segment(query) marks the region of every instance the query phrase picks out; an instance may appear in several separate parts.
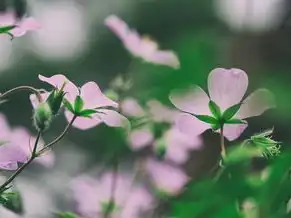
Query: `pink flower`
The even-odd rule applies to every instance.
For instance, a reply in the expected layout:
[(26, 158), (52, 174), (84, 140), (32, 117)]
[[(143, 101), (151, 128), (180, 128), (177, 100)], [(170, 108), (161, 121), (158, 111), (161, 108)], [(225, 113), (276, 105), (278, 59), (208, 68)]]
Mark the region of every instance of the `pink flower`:
[(115, 218), (115, 217), (126, 218), (134, 218), (138, 217), (139, 213), (148, 211), (152, 207), (153, 199), (147, 190), (140, 186), (134, 186), (133, 183), (132, 177), (126, 174), (119, 173), (115, 176), (113, 172), (106, 172), (100, 179), (96, 179), (91, 177), (85, 176), (80, 177), (76, 179), (72, 182), (71, 187), (73, 192), (74, 198), (77, 204), (77, 212), (82, 216), (89, 218), (99, 218), (103, 217), (104, 211), (104, 206), (109, 203), (112, 199), (112, 183), (115, 182), (115, 188), (113, 193), (114, 199), (114, 207), (110, 217)]
[[(58, 90), (62, 88), (65, 93), (65, 98), (74, 108), (75, 101), (77, 97), (81, 98), (83, 102), (82, 111), (91, 110), (89, 115), (85, 117), (80, 115), (78, 116), (73, 124), (74, 127), (84, 130), (87, 129), (92, 128), (103, 122), (108, 126), (117, 127), (121, 126), (128, 125), (128, 122), (126, 118), (117, 112), (111, 109), (105, 109), (108, 107), (117, 108), (118, 104), (105, 96), (101, 91), (98, 85), (94, 82), (87, 82), (80, 88), (74, 85), (68, 78), (63, 75), (58, 74), (51, 77), (47, 77), (39, 75), (40, 80), (48, 83)], [(71, 121), (74, 115), (68, 108), (65, 112), (65, 115), (69, 123)], [(37, 105), (35, 102), (35, 96), (32, 96), (31, 98), (33, 106)]]
[[(246, 73), (239, 69), (229, 69), (217, 68), (210, 72), (208, 79), (208, 83), (209, 97), (199, 86), (194, 86), (192, 87), (184, 93), (177, 91), (172, 92), (170, 96), (171, 102), (179, 109), (186, 112), (198, 115), (212, 115), (208, 106), (210, 99), (216, 103), (220, 108), (222, 112), (230, 107), (242, 102), (242, 104), (240, 108), (233, 118), (242, 120), (249, 117), (258, 116), (268, 109), (275, 107), (274, 99), (272, 93), (265, 89), (258, 89), (243, 100), (242, 100), (246, 92), (248, 85), (248, 77)], [(194, 131), (202, 133), (207, 129), (211, 128), (210, 124), (203, 123), (191, 115), (186, 113), (177, 118), (177, 123), (178, 127), (182, 132), (190, 134)], [(224, 136), (229, 140), (234, 140), (238, 138), (248, 125), (246, 124), (224, 124)]]
[(134, 56), (142, 58), (144, 61), (162, 65), (166, 65), (178, 69), (180, 65), (179, 61), (176, 55), (173, 51), (159, 50), (158, 48), (158, 44), (146, 37), (141, 37), (135, 30), (131, 30), (125, 22), (118, 17), (114, 15), (109, 15), (105, 20), (105, 25), (119, 37), (122, 42), (127, 50)]
[(30, 17), (22, 18), (22, 20), (18, 21), (16, 18), (15, 14), (11, 11), (7, 11), (9, 12), (1, 13), (0, 16), (0, 27), (11, 26), (15, 25), (16, 27), (9, 31), (14, 37), (19, 37), (25, 35), (28, 31), (32, 31), (36, 30), (40, 28), (40, 25), (34, 18)]
[[(19, 127), (11, 129), (4, 115), (0, 113), (0, 123), (1, 129), (0, 140), (3, 144), (0, 148), (0, 168), (8, 170), (14, 170), (18, 168), (18, 163), (25, 163), (29, 158), (31, 154), (34, 144), (36, 138), (30, 135), (28, 131), (24, 127)], [(37, 163), (38, 162), (45, 166), (50, 167), (54, 164), (54, 155), (51, 153), (45, 153), (44, 155), (35, 159)], [(38, 144), (38, 150), (44, 146), (44, 143), (41, 139)]]
[(189, 180), (189, 177), (180, 169), (176, 167), (170, 165), (164, 162), (157, 161), (153, 159), (148, 159), (146, 164), (147, 170), (147, 172), (158, 191), (172, 195), (175, 195), (180, 193), (180, 192)]

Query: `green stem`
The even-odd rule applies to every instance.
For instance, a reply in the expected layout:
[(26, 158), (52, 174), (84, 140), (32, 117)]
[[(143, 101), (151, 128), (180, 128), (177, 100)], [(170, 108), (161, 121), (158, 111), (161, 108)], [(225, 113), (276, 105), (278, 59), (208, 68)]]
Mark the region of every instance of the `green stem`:
[(6, 186), (10, 184), (24, 169), (37, 157), (36, 152), (37, 146), (42, 133), (43, 132), (39, 131), (37, 137), (35, 141), (33, 150), (31, 154), (31, 156), (27, 162), (25, 163), (14, 172), (0, 187), (0, 193), (2, 193), (6, 188)]
[(30, 91), (36, 94), (37, 97), (40, 102), (42, 101), (40, 93), (38, 90), (30, 86), (18, 86), (20, 87), (16, 87), (7, 91), (0, 95), (0, 98), (5, 98), (11, 94), (13, 94), (15, 92), (26, 90)]
[(224, 135), (224, 131), (223, 124), (220, 129), (220, 140), (221, 154), (222, 159), (224, 159), (226, 155), (226, 151), (225, 146), (224, 137), (223, 133)]

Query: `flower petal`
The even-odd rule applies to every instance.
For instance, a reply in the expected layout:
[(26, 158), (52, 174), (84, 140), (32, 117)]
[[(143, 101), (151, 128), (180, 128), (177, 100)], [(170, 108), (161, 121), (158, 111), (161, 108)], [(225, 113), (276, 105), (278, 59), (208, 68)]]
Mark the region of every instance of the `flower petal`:
[(183, 111), (196, 114), (211, 115), (211, 113), (209, 109), (208, 104), (210, 100), (208, 96), (199, 86), (194, 85), (189, 88), (185, 90), (175, 90), (171, 93), (169, 98), (170, 100), (174, 105), (174, 106)]
[(14, 25), (16, 22), (16, 17), (14, 13), (12, 12), (14, 11), (9, 11), (5, 12), (1, 12), (0, 15), (0, 24), (1, 26), (5, 26)]
[(51, 77), (47, 77), (40, 75), (39, 74), (39, 78), (41, 81), (49, 83), (49, 84), (58, 89), (60, 89), (65, 83), (64, 89), (63, 89), (66, 94), (65, 97), (70, 103), (74, 103), (74, 101), (77, 95), (79, 95), (79, 91), (77, 87), (65, 76), (60, 74), (58, 74)]
[(136, 129), (131, 132), (129, 138), (129, 145), (130, 145), (132, 149), (136, 150), (140, 149), (149, 145), (153, 142), (154, 138), (153, 134), (152, 133), (149, 128), (139, 128), (141, 129)]
[(129, 122), (126, 117), (125, 117), (117, 112), (113, 110), (102, 109), (98, 109), (96, 114), (92, 115), (96, 120), (100, 120), (104, 122), (107, 125), (111, 127), (129, 127)]
[(211, 100), (213, 100), (220, 108), (223, 111), (232, 106), (240, 102), (245, 94), (248, 86), (248, 78), (247, 74), (243, 71), (239, 69), (233, 68), (232, 69), (216, 68), (210, 72), (208, 79), (208, 88)]
[(133, 98), (126, 98), (121, 102), (120, 106), (122, 113), (127, 116), (140, 117), (145, 116), (146, 114), (142, 107), (138, 104), (137, 100), (136, 100)]
[(165, 106), (158, 101), (156, 100), (151, 100), (147, 102), (147, 105), (152, 118), (155, 122), (162, 122), (173, 123), (177, 117), (180, 113), (179, 111)]
[(81, 98), (83, 99), (84, 103), (84, 108), (89, 109), (93, 109), (101, 107), (113, 107), (117, 108), (118, 106), (118, 104), (104, 95), (101, 91), (98, 85), (94, 82), (88, 82), (82, 86), (81, 89)]
[(162, 51), (156, 50), (158, 51), (153, 51), (152, 53), (145, 56), (146, 57), (145, 59), (146, 61), (162, 65), (165, 65), (173, 68), (176, 69), (180, 68), (180, 63), (178, 58), (176, 54), (172, 51)]
[(183, 133), (186, 134), (190, 135), (197, 136), (201, 134), (206, 130), (211, 128), (210, 125), (203, 122), (199, 120), (193, 116), (189, 114), (183, 113), (177, 118), (176, 123), (177, 128)]
[[(101, 120), (97, 120), (93, 118), (79, 117), (78, 116), (74, 122), (73, 122), (72, 126), (79, 129), (84, 130), (86, 130), (94, 127), (98, 125), (102, 122)], [(69, 111), (67, 109), (65, 112), (65, 116), (69, 123), (71, 121), (74, 115)]]
[(23, 163), (27, 161), (28, 158), (27, 153), (22, 150), (19, 146), (14, 144), (15, 143), (7, 143), (7, 144), (0, 146), (0, 164), (1, 162), (8, 163), (15, 163), (19, 162)]
[(272, 93), (266, 89), (258, 89), (247, 97), (244, 101), (239, 110), (237, 113), (236, 117), (239, 119), (244, 119), (249, 117), (258, 116), (265, 112), (267, 110), (275, 107), (275, 101), (274, 97)]
[(224, 126), (223, 131), (223, 135), (230, 141), (232, 141), (238, 138), (243, 132), (246, 128), (247, 128), (248, 124), (227, 124), (225, 125)]
[[(37, 99), (36, 94), (31, 94), (29, 97), (32, 105), (34, 109), (37, 108), (40, 103), (38, 97)], [(49, 92), (44, 92), (40, 94), (43, 102), (47, 100), (47, 99), (50, 94)]]

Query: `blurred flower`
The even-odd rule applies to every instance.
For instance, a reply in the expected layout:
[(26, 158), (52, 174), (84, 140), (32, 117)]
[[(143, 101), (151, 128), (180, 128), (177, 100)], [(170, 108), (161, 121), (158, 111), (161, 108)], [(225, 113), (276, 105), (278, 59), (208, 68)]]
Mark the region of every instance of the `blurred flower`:
[(65, 104), (66, 108), (65, 115), (69, 123), (76, 114), (78, 116), (72, 125), (75, 127), (83, 130), (87, 129), (92, 128), (103, 122), (109, 126), (116, 127), (128, 125), (127, 119), (116, 111), (109, 109), (105, 109), (108, 107), (118, 108), (118, 104), (105, 96), (101, 91), (98, 85), (94, 82), (88, 82), (83, 85), (80, 89), (71, 82), (68, 78), (63, 75), (58, 74), (51, 77), (46, 77), (39, 75), (40, 80), (48, 83), (58, 90), (62, 89), (65, 93)]
[[(11, 129), (4, 115), (0, 113), (0, 124), (1, 128), (0, 141), (4, 144), (0, 148), (0, 168), (8, 170), (14, 170), (18, 168), (18, 163), (25, 163), (29, 158), (31, 154), (36, 138), (30, 135), (28, 131), (24, 127), (19, 127)], [(35, 159), (35, 161), (40, 163), (45, 166), (50, 167), (54, 164), (54, 155), (51, 153), (45, 153), (44, 155)], [(38, 144), (38, 150), (44, 146), (44, 143), (41, 139)]]
[[(222, 112), (231, 107), (243, 101), (238, 111), (234, 114), (233, 118), (241, 120), (246, 118), (260, 115), (268, 109), (275, 107), (274, 97), (271, 92), (265, 89), (258, 89), (242, 101), (247, 89), (248, 83), (248, 77), (246, 73), (239, 69), (229, 69), (217, 68), (210, 72), (208, 79), (208, 87), (210, 98), (199, 86), (194, 86), (182, 93), (182, 92), (178, 90), (171, 93), (170, 98), (171, 102), (178, 108), (186, 113), (177, 118), (177, 122), (178, 128), (183, 132), (189, 134), (195, 132), (201, 133), (212, 127), (208, 123), (203, 123), (190, 114), (201, 115), (212, 115), (208, 105), (210, 100), (214, 101), (219, 107)], [(229, 140), (234, 140), (240, 136), (247, 126), (246, 122), (241, 124), (226, 124), (223, 126), (224, 130), (223, 135)]]
[[(104, 214), (110, 210), (110, 214), (112, 218), (118, 217), (123, 218), (136, 218), (141, 213), (151, 209), (153, 202), (153, 198), (147, 190), (140, 186), (133, 185), (132, 177), (126, 174), (119, 173), (107, 172), (99, 179), (92, 178), (87, 176), (82, 176), (74, 180), (71, 184), (71, 186), (77, 206), (76, 211), (82, 216), (89, 218), (102, 218)], [(115, 185), (113, 190), (113, 184)]]
[(118, 17), (114, 15), (109, 15), (105, 20), (105, 25), (119, 37), (122, 42), (127, 50), (133, 55), (141, 58), (145, 61), (148, 62), (162, 65), (166, 65), (175, 68), (179, 68), (180, 64), (178, 59), (176, 55), (173, 51), (166, 51), (158, 49), (158, 44), (147, 37), (141, 37), (135, 30), (131, 30), (125, 22)]
[(146, 166), (147, 172), (151, 179), (154, 185), (159, 192), (169, 195), (175, 195), (179, 193), (183, 188), (189, 180), (189, 178), (183, 171), (183, 170), (176, 167), (170, 165), (164, 162), (157, 161), (153, 159), (148, 159), (146, 163)]

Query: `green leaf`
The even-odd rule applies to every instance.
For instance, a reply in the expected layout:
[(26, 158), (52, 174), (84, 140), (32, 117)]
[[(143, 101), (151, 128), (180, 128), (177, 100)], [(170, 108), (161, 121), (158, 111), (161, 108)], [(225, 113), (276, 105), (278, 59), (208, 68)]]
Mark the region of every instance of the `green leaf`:
[(22, 215), (24, 211), (23, 208), (22, 198), (21, 197), (20, 192), (14, 190), (11, 192), (5, 192), (1, 194), (0, 199), (0, 204), (9, 210), (17, 214), (18, 214)]
[(55, 213), (55, 217), (58, 218), (78, 218), (78, 215), (75, 214), (70, 212), (67, 212), (63, 213)]
[(241, 104), (240, 102), (239, 104), (237, 104), (231, 107), (224, 111), (223, 116), (222, 114), (222, 119), (225, 121), (227, 121), (231, 119), (237, 112), (240, 108)]
[(79, 114), (82, 110), (84, 105), (84, 103), (83, 99), (79, 96), (78, 95), (75, 99), (74, 108), (75, 113)]
[(206, 123), (213, 124), (217, 125), (215, 124), (219, 124), (219, 122), (216, 118), (206, 115), (194, 115), (195, 117), (201, 121), (205, 122)]
[(65, 99), (63, 99), (63, 103), (64, 105), (70, 112), (75, 113), (75, 112), (73, 107), (69, 101)]
[(0, 27), (0, 33), (6, 33), (11, 30), (15, 28), (17, 26), (15, 25), (10, 25), (8, 26)]
[(92, 118), (91, 117), (91, 115), (97, 113), (97, 111), (93, 109), (84, 109), (86, 110), (82, 110), (79, 114), (79, 116), (84, 117)]
[(231, 119), (224, 122), (227, 124), (247, 124), (247, 122), (243, 120), (237, 119)]
[(211, 112), (214, 117), (218, 119), (221, 117), (221, 111), (219, 107), (218, 106), (214, 101), (210, 100), (208, 105)]

